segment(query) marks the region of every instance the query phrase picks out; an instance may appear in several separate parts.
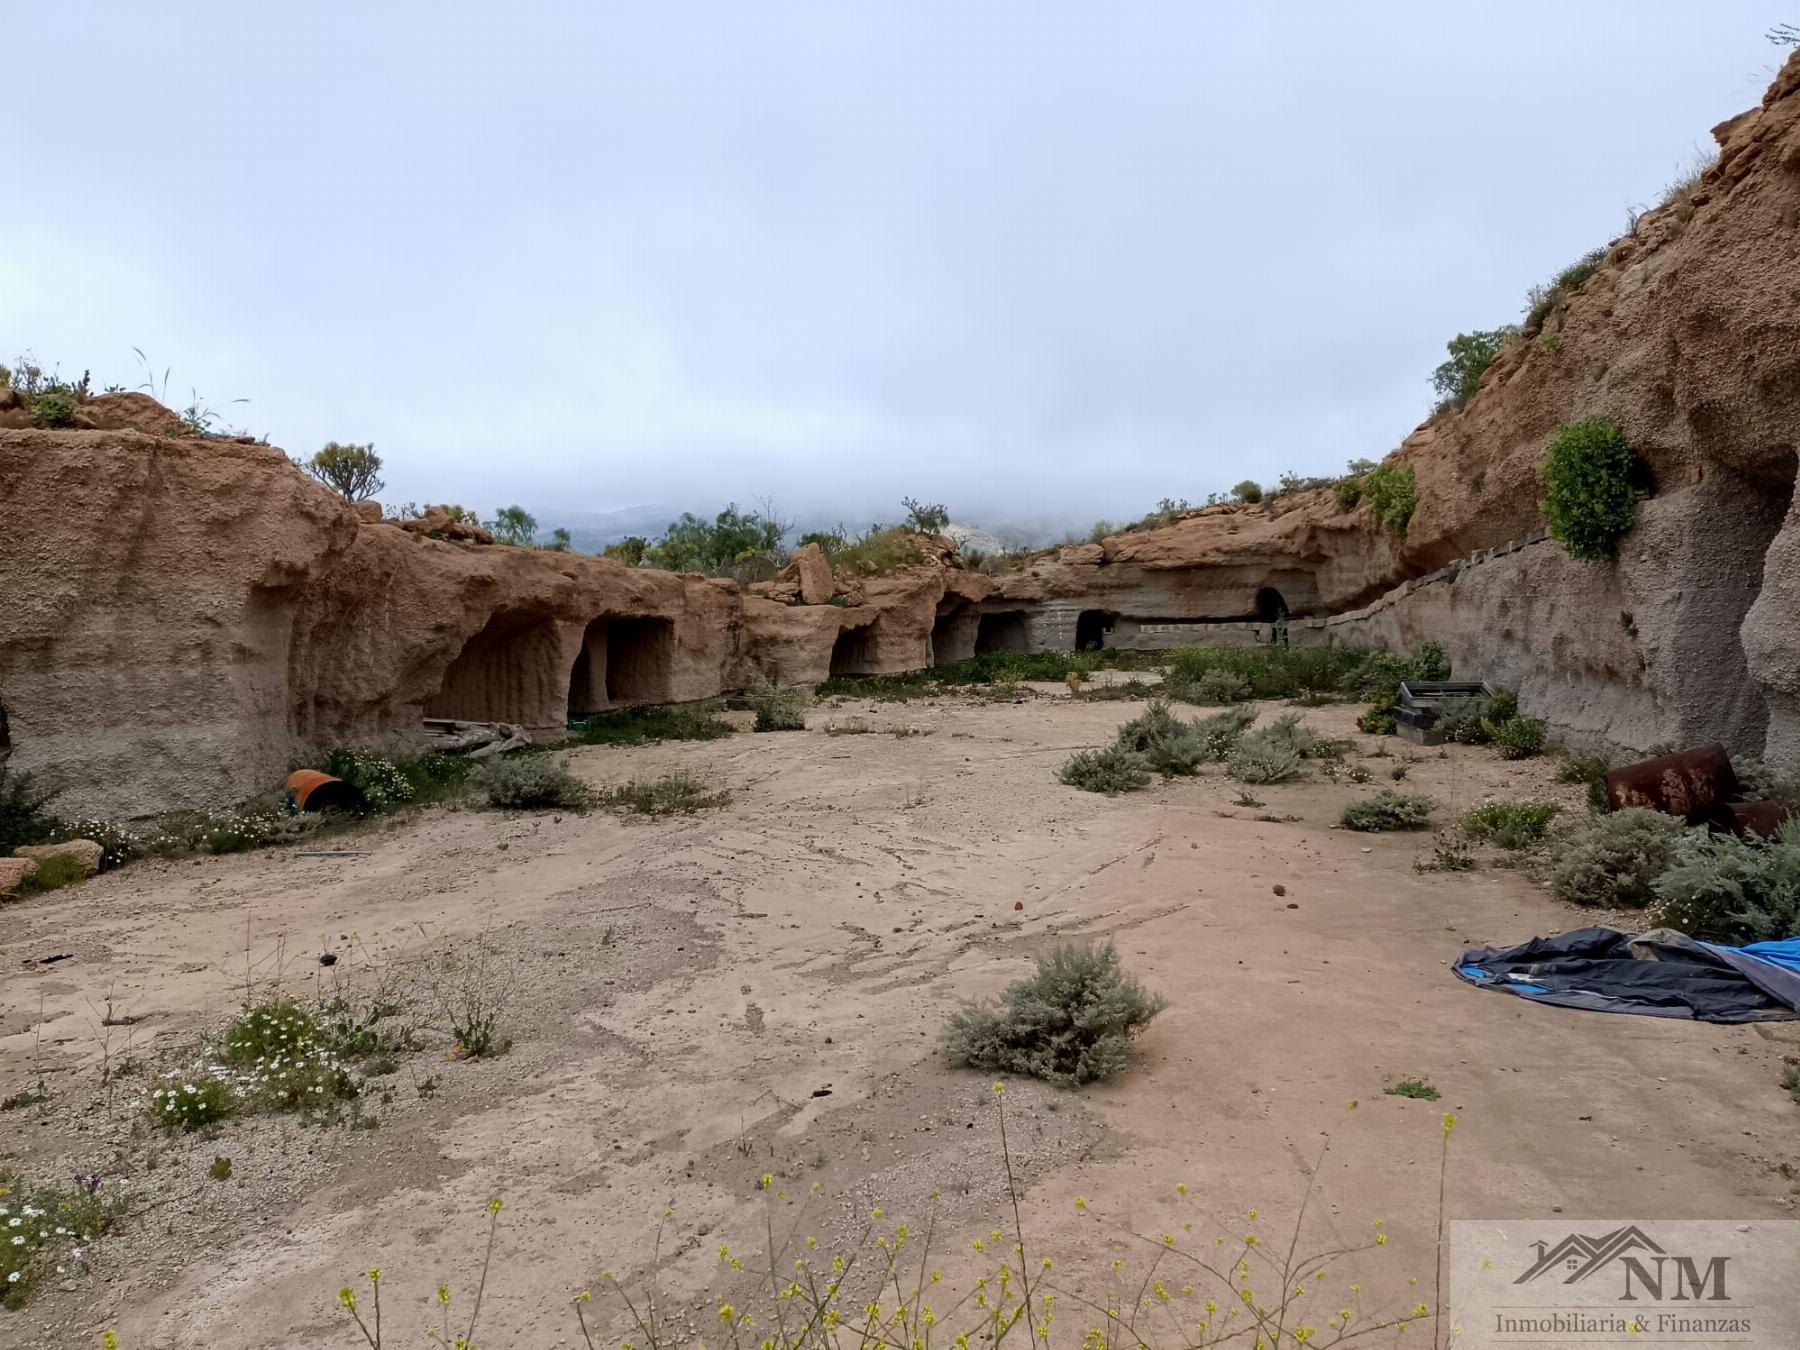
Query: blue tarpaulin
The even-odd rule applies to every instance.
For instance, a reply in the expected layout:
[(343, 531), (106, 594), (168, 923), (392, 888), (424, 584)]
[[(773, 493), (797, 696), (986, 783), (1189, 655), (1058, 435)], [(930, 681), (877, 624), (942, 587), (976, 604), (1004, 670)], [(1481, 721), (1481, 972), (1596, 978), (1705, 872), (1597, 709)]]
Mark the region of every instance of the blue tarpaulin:
[(1733, 947), (1701, 942), (1673, 930), (1661, 929), (1634, 935), (1599, 926), (1507, 947), (1466, 950), (1453, 968), (1457, 976), (1479, 987), (1504, 991), (1537, 1002), (1587, 1010), (1732, 1023), (1800, 1018), (1800, 937)]

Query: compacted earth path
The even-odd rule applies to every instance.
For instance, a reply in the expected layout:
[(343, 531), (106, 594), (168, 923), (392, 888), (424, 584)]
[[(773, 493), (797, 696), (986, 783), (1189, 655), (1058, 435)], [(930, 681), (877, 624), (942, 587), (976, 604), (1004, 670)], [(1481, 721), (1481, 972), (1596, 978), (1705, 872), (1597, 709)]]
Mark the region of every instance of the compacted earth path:
[[(1790, 1217), (1800, 1139), (1779, 1076), (1795, 1032), (1572, 1013), (1472, 989), (1450, 974), (1458, 952), (1595, 922), (1549, 898), (1532, 876), (1545, 860), (1484, 854), (1473, 872), (1433, 871), (1431, 834), (1354, 834), (1336, 826), (1345, 802), (1395, 784), (1433, 796), (1444, 825), (1490, 797), (1581, 803), (1547, 761), (1503, 762), (1484, 748), (1421, 749), (1357, 734), (1348, 707), (1305, 708), (1307, 722), (1349, 741), (1370, 782), (1310, 780), (1243, 791), (1214, 772), (1111, 799), (1062, 786), (1055, 771), (1073, 749), (1102, 744), (1142, 703), (1079, 700), (1045, 685), (1012, 702), (956, 698), (815, 706), (806, 731), (570, 752), (572, 768), (596, 786), (681, 768), (731, 795), (729, 806), (665, 819), (424, 809), (315, 848), (140, 864), (0, 911), (0, 1093), (28, 1099), (0, 1117), (0, 1167), (30, 1180), (96, 1173), (128, 1199), (118, 1224), (15, 1311), (0, 1311), (0, 1346), (93, 1346), (111, 1328), (124, 1348), (362, 1345), (336, 1294), (380, 1265), (387, 1342), (412, 1344), (439, 1315), (440, 1282), (467, 1315), (490, 1238), (490, 1197), (502, 1198), (476, 1339), (490, 1349), (582, 1344), (570, 1299), (592, 1287), (588, 1319), (616, 1339), (625, 1329), (600, 1272), (657, 1297), (672, 1326), (711, 1335), (736, 1256), (816, 1235), (823, 1250), (853, 1249), (871, 1222), (929, 1231), (948, 1286), (983, 1267), (971, 1243), (1013, 1223), (1009, 1168), (1034, 1265), (1050, 1259), (1064, 1299), (1055, 1336), (1073, 1341), (1162, 1235), (1211, 1235), (1250, 1214), (1287, 1233), (1322, 1145), (1331, 1141), (1305, 1221), (1321, 1246), (1364, 1245), (1378, 1219), (1393, 1240), (1350, 1263), (1368, 1306), (1430, 1298), (1443, 1113), (1456, 1113), (1445, 1195), (1451, 1217)], [(326, 1122), (259, 1114), (190, 1135), (154, 1129), (144, 1107), (162, 1072), (195, 1063), (236, 1009), (275, 993), (399, 1009), (418, 1024), (417, 1044), (367, 1076), (356, 1104)], [(994, 995), (1060, 941), (1112, 939), (1129, 970), (1167, 1000), (1128, 1073), (1073, 1092), (949, 1067), (939, 1047), (945, 1018), (965, 1000)], [(506, 1054), (459, 1058), (439, 1015), (475, 958)], [(1436, 1102), (1383, 1091), (1406, 1080), (1431, 1083)]]

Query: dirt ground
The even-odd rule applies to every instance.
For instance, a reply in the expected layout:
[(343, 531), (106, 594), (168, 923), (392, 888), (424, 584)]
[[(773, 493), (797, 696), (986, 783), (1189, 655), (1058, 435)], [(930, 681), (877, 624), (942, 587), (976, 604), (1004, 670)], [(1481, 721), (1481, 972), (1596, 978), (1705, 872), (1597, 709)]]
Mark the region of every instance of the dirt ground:
[[(1444, 823), (1489, 797), (1580, 801), (1547, 761), (1506, 763), (1484, 748), (1421, 749), (1355, 734), (1349, 707), (1306, 709), (1307, 722), (1353, 741), (1371, 783), (1309, 781), (1257, 789), (1254, 808), (1217, 771), (1110, 800), (1059, 785), (1055, 769), (1073, 748), (1102, 744), (1141, 703), (1078, 701), (1047, 685), (1017, 703), (960, 699), (816, 706), (806, 732), (572, 752), (575, 770), (597, 784), (684, 766), (734, 795), (729, 808), (665, 821), (431, 809), (330, 844), (356, 856), (307, 858), (294, 850), (137, 865), (0, 912), (0, 1097), (45, 1078), (51, 1100), (0, 1115), (0, 1164), (40, 1179), (96, 1170), (128, 1187), (129, 1216), (21, 1312), (0, 1313), (0, 1346), (93, 1346), (106, 1327), (137, 1348), (360, 1345), (333, 1296), (379, 1263), (389, 1343), (417, 1344), (440, 1280), (467, 1306), (487, 1238), (485, 1201), (505, 1197), (477, 1340), (489, 1350), (581, 1344), (568, 1300), (593, 1285), (599, 1322), (619, 1331), (599, 1271), (639, 1284), (653, 1269), (675, 1315), (709, 1327), (721, 1241), (748, 1254), (761, 1244), (765, 1212), (832, 1247), (852, 1240), (872, 1206), (935, 1228), (948, 1280), (973, 1268), (969, 1242), (1009, 1217), (991, 1077), (944, 1067), (937, 1036), (959, 1001), (995, 993), (1061, 938), (1107, 938), (1169, 1006), (1142, 1038), (1140, 1063), (1115, 1083), (1068, 1092), (1014, 1080), (1004, 1099), (1032, 1259), (1053, 1258), (1061, 1286), (1102, 1288), (1112, 1256), (1142, 1260), (1141, 1234), (1203, 1230), (1253, 1209), (1284, 1234), (1321, 1143), (1332, 1140), (1310, 1224), (1326, 1239), (1362, 1243), (1380, 1218), (1393, 1242), (1357, 1263), (1373, 1304), (1430, 1295), (1442, 1112), (1455, 1111), (1447, 1206), (1451, 1217), (1792, 1218), (1800, 1139), (1779, 1070), (1798, 1033), (1574, 1013), (1472, 989), (1449, 973), (1459, 951), (1589, 924), (1492, 850), (1471, 873), (1419, 872), (1431, 835), (1361, 835), (1334, 828), (1344, 802), (1394, 784), (1433, 795)], [(514, 1047), (494, 1060), (450, 1060), (441, 1029), (363, 1094), (372, 1130), (263, 1116), (227, 1123), (215, 1137), (166, 1136), (142, 1124), (148, 1069), (190, 1064), (253, 985), (310, 999), (332, 978), (373, 983), (445, 940), (484, 934), (517, 976), (502, 1028)], [(1439, 1102), (1383, 1094), (1402, 1078), (1429, 1078)], [(136, 1024), (101, 1027), (107, 997)], [(102, 1087), (101, 1071), (128, 1059), (140, 1067)]]

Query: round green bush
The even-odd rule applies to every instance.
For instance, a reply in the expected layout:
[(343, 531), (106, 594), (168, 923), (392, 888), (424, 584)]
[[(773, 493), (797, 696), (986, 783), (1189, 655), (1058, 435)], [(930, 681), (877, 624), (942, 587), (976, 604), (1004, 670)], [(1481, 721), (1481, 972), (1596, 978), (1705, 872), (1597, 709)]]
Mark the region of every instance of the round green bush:
[(40, 394), (32, 404), (31, 421), (33, 426), (39, 428), (58, 428), (73, 425), (78, 404), (77, 396), (71, 390), (56, 389)]
[(1617, 541), (1635, 525), (1635, 495), (1631, 482), (1633, 456), (1617, 426), (1606, 416), (1596, 416), (1561, 428), (1551, 439), (1539, 473), (1546, 489), (1542, 509), (1548, 519), (1551, 537), (1563, 543), (1571, 556), (1587, 560), (1609, 560), (1615, 555)]

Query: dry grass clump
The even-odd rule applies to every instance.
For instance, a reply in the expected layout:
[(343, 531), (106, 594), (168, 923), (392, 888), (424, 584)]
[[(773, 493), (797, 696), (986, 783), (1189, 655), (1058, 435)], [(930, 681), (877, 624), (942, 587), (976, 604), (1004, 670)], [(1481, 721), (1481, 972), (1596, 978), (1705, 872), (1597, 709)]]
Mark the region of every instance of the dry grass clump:
[(609, 809), (652, 816), (693, 813), (700, 810), (727, 806), (731, 799), (728, 791), (711, 792), (690, 772), (678, 769), (654, 779), (631, 780), (600, 792), (596, 797), (597, 804)]
[(760, 679), (746, 690), (746, 698), (755, 713), (754, 732), (769, 732), (791, 730), (804, 730), (806, 726), (805, 714), (811, 702), (810, 690), (797, 686), (779, 687)]

